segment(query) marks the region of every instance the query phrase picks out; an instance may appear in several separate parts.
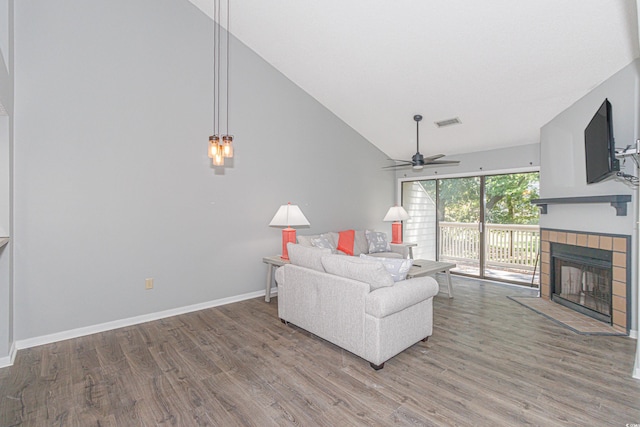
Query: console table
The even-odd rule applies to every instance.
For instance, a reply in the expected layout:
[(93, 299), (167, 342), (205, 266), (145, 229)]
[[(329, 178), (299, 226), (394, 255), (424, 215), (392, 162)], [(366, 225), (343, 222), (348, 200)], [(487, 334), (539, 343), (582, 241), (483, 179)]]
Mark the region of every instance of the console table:
[(411, 259), (413, 259), (413, 247), (419, 246), (415, 243), (409, 242), (403, 242), (401, 243), (390, 243), (390, 247), (396, 246), (400, 246), (406, 248), (407, 248), (409, 257)]
[(273, 276), (274, 271), (274, 267), (279, 267), (286, 264), (290, 264), (289, 260), (282, 259), (280, 255), (276, 255), (274, 256), (268, 256), (263, 258), (263, 262), (268, 265), (266, 280), (266, 288), (265, 301), (270, 303), (270, 296), (272, 284), (275, 280)]

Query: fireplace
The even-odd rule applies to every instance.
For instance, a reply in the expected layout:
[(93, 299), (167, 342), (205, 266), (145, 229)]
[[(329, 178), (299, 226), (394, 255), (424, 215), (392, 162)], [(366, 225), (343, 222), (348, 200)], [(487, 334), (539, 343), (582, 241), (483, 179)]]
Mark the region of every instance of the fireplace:
[(551, 243), (551, 300), (601, 321), (611, 324), (612, 318), (612, 252), (600, 249), (583, 247), (556, 243)]
[(631, 327), (631, 236), (549, 229), (541, 228), (541, 259), (540, 296), (612, 325), (615, 329), (628, 334)]

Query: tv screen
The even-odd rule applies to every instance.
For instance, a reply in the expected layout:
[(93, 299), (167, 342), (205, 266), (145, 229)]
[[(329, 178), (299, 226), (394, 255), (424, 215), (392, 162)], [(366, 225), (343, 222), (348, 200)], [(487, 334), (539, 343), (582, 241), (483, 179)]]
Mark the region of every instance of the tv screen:
[(619, 170), (619, 163), (615, 156), (615, 145), (613, 137), (612, 118), (612, 109), (609, 101), (606, 98), (585, 129), (584, 133), (585, 139), (586, 175), (588, 185), (603, 180)]

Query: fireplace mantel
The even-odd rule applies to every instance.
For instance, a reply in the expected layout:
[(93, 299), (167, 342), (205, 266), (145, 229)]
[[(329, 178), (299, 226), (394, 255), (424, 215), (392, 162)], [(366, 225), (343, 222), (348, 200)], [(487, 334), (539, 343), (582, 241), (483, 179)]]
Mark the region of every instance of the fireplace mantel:
[(540, 214), (547, 214), (547, 204), (571, 204), (594, 203), (610, 203), (616, 210), (616, 216), (627, 216), (627, 205), (631, 200), (631, 195), (605, 195), (603, 196), (566, 197), (555, 198), (533, 199), (531, 203), (538, 205), (540, 209)]

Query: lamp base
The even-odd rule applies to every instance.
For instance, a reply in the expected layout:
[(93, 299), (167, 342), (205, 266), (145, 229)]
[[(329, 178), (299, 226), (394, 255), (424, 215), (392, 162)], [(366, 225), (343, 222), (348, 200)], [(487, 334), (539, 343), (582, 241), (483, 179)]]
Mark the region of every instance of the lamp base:
[(289, 260), (287, 247), (287, 243), (291, 242), (292, 243), (296, 243), (296, 230), (290, 227), (288, 227), (282, 230), (282, 253), (281, 258), (285, 260)]
[(398, 221), (392, 223), (392, 241), (391, 243), (397, 244), (401, 244), (402, 242), (402, 223)]

